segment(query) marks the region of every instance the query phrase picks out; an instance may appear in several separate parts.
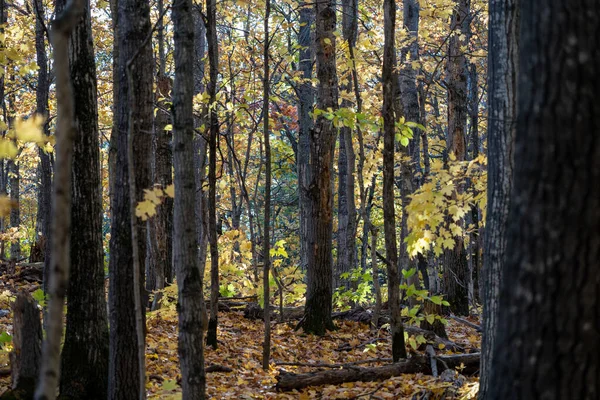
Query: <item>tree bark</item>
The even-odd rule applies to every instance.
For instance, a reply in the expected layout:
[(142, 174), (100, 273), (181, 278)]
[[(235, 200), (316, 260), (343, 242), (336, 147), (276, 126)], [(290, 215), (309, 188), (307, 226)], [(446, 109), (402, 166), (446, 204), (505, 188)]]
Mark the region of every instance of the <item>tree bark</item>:
[[(45, 266), (44, 271), (48, 271), (49, 261), (50, 242), (49, 238), (51, 221), (52, 166), (51, 168), (50, 154), (39, 147), (38, 152), (40, 160), (39, 168), (38, 207), (36, 222), (36, 240), (44, 257)], [(48, 75), (48, 57), (46, 49), (45, 34), (44, 26), (45, 22), (45, 10), (43, 1), (39, 0), (34, 0), (36, 23), (35, 29), (36, 35), (35, 43), (36, 51), (36, 57), (38, 69), (38, 80), (36, 88), (36, 112), (48, 119), (49, 78)], [(49, 135), (49, 125), (46, 120), (43, 129), (44, 135)], [(39, 237), (38, 233), (41, 233), (43, 240)]]
[(211, 264), (211, 276), (210, 317), (207, 336), (207, 344), (217, 349), (218, 306), (219, 286), (219, 266), (217, 236), (216, 193), (216, 171), (217, 143), (219, 135), (219, 126), (216, 97), (219, 62), (218, 57), (218, 45), (216, 27), (216, 0), (206, 0), (207, 18), (206, 31), (208, 48), (209, 68), (209, 82), (208, 86), (209, 102), (209, 168), (208, 223), (208, 237), (210, 246)]
[(397, 77), (394, 71), (396, 66), (395, 45), (396, 8), (394, 0), (384, 0), (384, 58), (382, 75), (383, 85), (383, 108), (382, 112), (384, 121), (383, 184), (384, 229), (387, 264), (388, 284), (388, 300), (391, 318), (392, 354), (395, 363), (401, 358), (406, 358), (406, 351), (403, 326), (400, 316), (400, 304), (398, 258), (394, 196), (395, 129), (396, 115), (394, 96), (397, 86)]
[(27, 292), (19, 292), (13, 306), (14, 321), (13, 326), (13, 350), (10, 354), (12, 386), (13, 393), (18, 392), (21, 398), (32, 398), (33, 396), (40, 368), (42, 341), (42, 330), (38, 306), (34, 299)]
[(63, 311), (66, 292), (68, 286), (70, 263), (71, 195), (71, 164), (75, 131), (75, 119), (73, 91), (69, 71), (69, 37), (78, 22), (85, 7), (84, 0), (73, 0), (53, 21), (51, 30), (54, 49), (57, 107), (56, 154), (56, 163), (55, 182), (53, 192), (52, 247), (49, 283), (49, 301), (47, 317), (47, 336), (43, 346), (42, 360), (39, 383), (34, 398), (51, 400), (55, 398), (60, 376), (60, 349), (63, 326)]
[[(142, 372), (143, 362), (140, 352), (144, 345), (142, 326), (144, 322), (143, 291), (144, 271), (135, 260), (146, 254), (145, 246), (146, 238), (145, 222), (132, 220), (133, 206), (143, 198), (143, 189), (150, 187), (149, 173), (150, 151), (153, 114), (152, 72), (152, 51), (146, 39), (150, 33), (149, 5), (147, 0), (119, 0), (117, 8), (116, 42), (118, 50), (117, 69), (117, 82), (118, 90), (115, 117), (116, 128), (113, 133), (117, 151), (113, 176), (111, 206), (111, 231), (109, 272), (110, 276), (109, 293), (110, 323), (109, 388), (108, 398), (137, 399), (145, 395), (141, 390), (144, 380)], [(135, 156), (129, 157), (131, 139), (132, 152)], [(133, 226), (135, 226), (135, 244), (134, 239)]]
[(262, 366), (265, 371), (269, 371), (269, 364), (271, 347), (270, 326), (270, 265), (271, 261), (270, 252), (271, 210), (271, 153), (269, 123), (270, 88), (269, 47), (270, 42), (269, 27), (269, 21), (271, 9), (271, 4), (270, 0), (266, 0), (264, 22), (264, 33), (263, 62), (264, 66), (263, 79), (263, 121), (265, 156), (265, 185), (263, 247), (263, 284), (264, 318), (264, 337)]
[(300, 266), (302, 271), (308, 271), (310, 247), (309, 240), (309, 223), (311, 212), (311, 202), (309, 196), (309, 186), (312, 179), (312, 167), (310, 161), (310, 133), (313, 129), (314, 123), (311, 114), (315, 96), (311, 81), (313, 76), (314, 45), (312, 39), (312, 28), (315, 17), (314, 8), (308, 5), (304, 4), (300, 11), (298, 34), (299, 56), (298, 71), (301, 71), (302, 79), (298, 85), (298, 110), (299, 120), (297, 160), (296, 158), (298, 180), (300, 227)]
[[(449, 154), (454, 154), (456, 161), (466, 161), (466, 133), (468, 108), (467, 103), (467, 79), (468, 73), (467, 62), (463, 47), (468, 45), (470, 18), (470, 6), (471, 0), (457, 0), (451, 23), (451, 29), (453, 33), (449, 40), (447, 69), (448, 75), (448, 125), (447, 150)], [(444, 271), (443, 280), (446, 297), (450, 305), (450, 311), (458, 315), (469, 315), (468, 290), (468, 271), (467, 256), (463, 238), (455, 235), (455, 248), (444, 251)], [(457, 191), (461, 192), (464, 188), (458, 187)]]
[[(360, 381), (365, 382), (384, 380), (404, 374), (413, 374), (420, 373), (432, 375), (432, 371), (429, 356), (416, 355), (407, 360), (379, 367), (364, 368), (360, 368), (353, 366), (346, 369), (338, 369), (299, 374), (289, 373), (280, 373), (277, 377), (276, 389), (283, 391), (299, 390), (309, 386), (332, 385), (338, 385), (343, 383)], [(444, 356), (439, 356), (435, 358), (448, 369), (453, 369), (462, 365), (466, 367), (462, 372), (468, 374), (476, 372), (479, 367), (479, 353), (467, 354)]]
[(599, 45), (600, 9), (590, 2), (574, 0), (546, 0), (541, 2), (520, 4), (518, 100), (513, 181), (508, 218), (506, 252), (504, 257), (495, 340), (487, 399), (596, 399), (600, 397), (600, 309), (598, 260), (600, 256), (600, 130), (600, 105), (598, 101), (600, 60)]
[(193, 105), (194, 83), (194, 27), (191, 0), (185, 0), (174, 3), (172, 15), (174, 26), (175, 52), (175, 79), (173, 91), (173, 144), (175, 175), (174, 233), (173, 249), (174, 253), (174, 265), (177, 272), (179, 329), (178, 351), (182, 374), (183, 399), (204, 399), (206, 382), (204, 366), (204, 354), (203, 332), (205, 320), (203, 318), (202, 279), (198, 262), (198, 246), (195, 219), (188, 216), (188, 211), (194, 209), (196, 202), (196, 186), (194, 170), (194, 128)]
[[(352, 271), (356, 266), (357, 253), (356, 248), (356, 229), (357, 225), (355, 197), (355, 156), (352, 138), (352, 129), (345, 126), (340, 128), (338, 166), (338, 203), (337, 262), (335, 273), (336, 288), (342, 286), (348, 289), (351, 283), (349, 279), (341, 279), (339, 275)], [(350, 57), (355, 53), (349, 49), (356, 46), (358, 26), (358, 0), (342, 0), (342, 13), (343, 37), (347, 44)], [(351, 73), (348, 82), (341, 90), (352, 93), (354, 77)], [(342, 99), (341, 108), (352, 108), (352, 102), (346, 99)]]
[(85, 1), (85, 12), (73, 31), (70, 41), (70, 70), (75, 102), (75, 125), (76, 133), (73, 152), (72, 177), (71, 236), (77, 240), (70, 242), (71, 268), (67, 297), (66, 332), (61, 361), (62, 374), (60, 384), (60, 395), (74, 398), (105, 399), (107, 395), (108, 379), (108, 359), (109, 345), (107, 313), (104, 285), (104, 269), (102, 223), (102, 210), (97, 99), (96, 67), (94, 55), (89, 1)]
[[(307, 226), (309, 243), (305, 248), (308, 254), (307, 286), (304, 327), (304, 331), (324, 336), (327, 329), (333, 329), (334, 325), (331, 318), (333, 273), (332, 246), (333, 204), (332, 176), (335, 141), (337, 132), (332, 122), (323, 115), (318, 115), (314, 129), (310, 133), (310, 157), (312, 165), (312, 174), (307, 194), (310, 202), (310, 213)], [(336, 24), (336, 14), (333, 0), (315, 3), (316, 23), (316, 50), (318, 86), (317, 109), (325, 110), (338, 110), (338, 85), (336, 67), (336, 48), (334, 32)]]
[(516, 131), (517, 105), (518, 37), (520, 0), (494, 0), (490, 2), (489, 17), (490, 22), (488, 64), (488, 105), (489, 109), (488, 132), (488, 197), (486, 227), (484, 238), (483, 271), (483, 314), (482, 363), (479, 398), (486, 399), (490, 386), (490, 370), (493, 364), (493, 350), (496, 342), (497, 320), (499, 309), (499, 298), (503, 272), (503, 259), (506, 252), (507, 232), (507, 225), (513, 178), (513, 156)]
[[(10, 199), (13, 206), (10, 211), (10, 227), (18, 230), (21, 222), (20, 217), (20, 170), (18, 162), (14, 160), (9, 160), (7, 164), (9, 175)], [(20, 239), (17, 239), (11, 242), (10, 251), (10, 259), (12, 263), (18, 262), (21, 256), (21, 252)]]

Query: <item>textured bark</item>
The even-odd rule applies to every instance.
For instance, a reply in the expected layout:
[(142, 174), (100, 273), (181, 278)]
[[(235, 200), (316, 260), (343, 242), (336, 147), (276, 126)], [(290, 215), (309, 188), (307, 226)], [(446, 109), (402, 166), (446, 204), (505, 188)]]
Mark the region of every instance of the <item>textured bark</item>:
[(308, 270), (308, 258), (310, 251), (308, 225), (311, 212), (311, 203), (309, 197), (309, 186), (312, 179), (312, 167), (310, 163), (310, 133), (314, 127), (314, 122), (310, 114), (312, 110), (315, 96), (311, 81), (313, 74), (314, 46), (312, 42), (312, 27), (315, 19), (314, 8), (305, 4), (300, 10), (298, 34), (299, 56), (298, 70), (301, 72), (303, 80), (298, 85), (298, 108), (299, 122), (297, 164), (300, 224), (300, 266), (303, 272)]
[(384, 121), (383, 184), (384, 231), (387, 263), (388, 285), (388, 302), (390, 307), (392, 346), (392, 354), (394, 362), (407, 356), (404, 338), (404, 331), (400, 315), (400, 302), (397, 239), (395, 222), (394, 185), (395, 124), (396, 114), (394, 96), (397, 86), (397, 77), (394, 71), (396, 64), (394, 31), (396, 24), (396, 15), (395, 2), (391, 0), (384, 0), (384, 55), (382, 75), (383, 85), (383, 108), (382, 112)]
[[(309, 386), (330, 385), (338, 385), (343, 383), (360, 381), (365, 382), (384, 380), (404, 374), (413, 374), (417, 373), (428, 374), (433, 374), (429, 356), (416, 355), (405, 361), (378, 367), (363, 368), (352, 366), (342, 369), (337, 369), (300, 374), (288, 373), (281, 373), (277, 378), (277, 383), (276, 388), (283, 391), (298, 390)], [(479, 353), (465, 354), (434, 357), (447, 368), (452, 370), (462, 365), (466, 368), (462, 372), (469, 375), (477, 371), (479, 367)]]
[(13, 326), (13, 351), (10, 353), (12, 388), (14, 392), (18, 392), (24, 398), (32, 398), (34, 393), (35, 387), (38, 377), (40, 366), (42, 339), (42, 330), (40, 318), (40, 314), (37, 304), (30, 294), (23, 292), (19, 292), (13, 306), (14, 321)]
[[(357, 226), (355, 196), (355, 156), (352, 138), (352, 130), (348, 127), (340, 128), (339, 145), (338, 168), (338, 203), (337, 262), (335, 273), (336, 288), (341, 285), (348, 289), (350, 285), (350, 280), (339, 278), (342, 273), (349, 272), (356, 267), (357, 252), (356, 247), (356, 230)], [(358, 0), (342, 0), (342, 13), (343, 37), (349, 49), (356, 46), (358, 26)], [(355, 77), (351, 74), (348, 83), (341, 88), (341, 91), (352, 92)], [(344, 108), (352, 108), (352, 102), (345, 98), (340, 105)], [(351, 58), (355, 51), (349, 51)]]
[(479, 398), (486, 400), (491, 378), (490, 371), (493, 364), (493, 350), (495, 345), (500, 289), (502, 280), (503, 260), (506, 251), (507, 231), (507, 224), (513, 177), (513, 157), (517, 112), (518, 37), (520, 0), (492, 0), (490, 4), (489, 14), (490, 28), (489, 35), (488, 74), (488, 105), (489, 109), (488, 136), (488, 198), (486, 228), (484, 238), (483, 273), (483, 314), (482, 363)]
[(87, 0), (84, 13), (71, 35), (70, 46), (70, 66), (75, 102), (75, 124), (76, 134), (74, 143), (72, 173), (71, 236), (77, 240), (72, 241), (70, 250), (71, 268), (67, 300), (66, 332), (61, 361), (62, 372), (60, 386), (60, 395), (74, 398), (105, 399), (107, 395), (108, 379), (108, 358), (109, 344), (106, 301), (104, 287), (104, 271), (102, 223), (102, 209), (100, 169), (96, 82), (96, 69), (92, 38), (90, 8)]
[[(137, 304), (141, 301), (143, 285), (137, 286), (136, 281), (143, 282), (143, 268), (139, 268), (140, 276), (134, 276), (134, 251), (138, 255), (145, 255), (145, 222), (136, 221), (136, 243), (133, 243), (132, 220), (132, 205), (142, 199), (142, 189), (149, 187), (149, 150), (153, 116), (152, 71), (152, 49), (145, 41), (150, 31), (149, 6), (146, 0), (119, 0), (117, 10), (116, 38), (118, 53), (116, 77), (118, 89), (115, 113), (115, 129), (113, 133), (117, 150), (113, 176), (111, 206), (111, 231), (109, 272), (110, 276), (109, 296), (110, 318), (109, 393), (109, 399), (137, 399), (144, 394), (140, 392), (144, 377), (140, 373), (143, 366), (138, 350), (143, 347), (143, 341), (139, 339), (138, 321), (144, 314)], [(131, 136), (133, 152), (135, 156), (133, 168), (130, 167), (128, 132)], [(132, 73), (128, 74), (128, 64), (134, 56), (138, 56), (132, 66)], [(136, 195), (132, 202), (130, 190), (133, 185)], [(133, 181), (130, 176), (132, 170), (136, 171)]]
[(203, 332), (204, 326), (202, 296), (202, 278), (198, 264), (197, 235), (195, 219), (188, 216), (189, 210), (194, 209), (196, 201), (196, 185), (194, 171), (194, 119), (193, 115), (194, 73), (194, 27), (191, 0), (185, 0), (174, 3), (172, 16), (174, 25), (175, 55), (175, 79), (173, 91), (173, 147), (175, 174), (174, 239), (173, 243), (174, 263), (177, 275), (179, 328), (178, 351), (182, 374), (182, 394), (184, 399), (204, 399), (206, 382), (204, 366), (204, 354)]
[[(306, 238), (310, 242), (305, 248), (308, 253), (307, 288), (304, 327), (304, 331), (324, 336), (327, 329), (333, 329), (334, 325), (331, 318), (332, 306), (332, 280), (333, 276), (332, 243), (333, 203), (332, 176), (335, 141), (337, 132), (331, 121), (321, 115), (317, 119), (314, 129), (310, 133), (310, 156), (312, 168), (312, 174), (307, 194), (310, 202), (310, 214), (307, 223), (308, 234)], [(333, 1), (329, 0), (315, 4), (316, 22), (316, 52), (318, 85), (317, 108), (321, 110), (338, 110), (338, 85), (335, 58), (335, 39), (336, 14)]]
[(270, 265), (271, 261), (270, 256), (271, 204), (271, 155), (269, 117), (270, 78), (269, 57), (269, 20), (271, 9), (271, 4), (270, 0), (266, 0), (264, 20), (264, 29), (263, 62), (264, 66), (263, 79), (263, 121), (265, 156), (265, 193), (263, 243), (263, 288), (264, 310), (264, 332), (263, 355), (262, 365), (265, 371), (269, 371), (269, 364), (271, 347), (270, 326)]
[(503, 266), (496, 334), (487, 399), (598, 399), (600, 395), (600, 310), (598, 260), (600, 256), (600, 185), (600, 105), (598, 101), (600, 60), (599, 45), (600, 10), (595, 2), (576, 0), (547, 0), (534, 3), (520, 2), (518, 100), (513, 179), (508, 220), (506, 250)]
[(55, 398), (60, 376), (60, 349), (63, 326), (63, 311), (69, 276), (70, 262), (71, 198), (71, 164), (75, 131), (74, 126), (74, 99), (69, 70), (69, 39), (71, 32), (78, 22), (85, 7), (84, 0), (71, 1), (53, 22), (51, 30), (54, 49), (54, 65), (56, 80), (57, 112), (55, 180), (53, 191), (52, 245), (51, 262), (48, 291), (49, 301), (47, 316), (47, 334), (43, 349), (39, 383), (34, 398), (51, 400)]
[[(198, 195), (195, 208), (198, 240), (199, 246), (198, 254), (201, 276), (204, 277), (205, 266), (207, 255), (208, 238), (207, 231), (207, 219), (208, 215), (207, 196), (205, 188), (206, 178), (207, 150), (207, 141), (204, 135), (205, 131), (196, 135), (194, 139), (195, 147), (195, 155), (194, 159), (195, 169), (196, 188)], [(195, 94), (199, 94), (205, 92), (205, 86), (203, 81), (205, 77), (205, 65), (204, 58), (206, 54), (206, 30), (199, 7), (194, 7), (193, 15), (194, 15), (195, 38), (194, 87)], [(198, 129), (206, 123), (206, 108), (202, 112), (202, 118), (195, 118), (195, 128)]]
[(216, 171), (217, 143), (219, 135), (219, 125), (216, 100), (219, 62), (218, 57), (218, 45), (216, 27), (216, 0), (206, 0), (207, 18), (206, 32), (207, 38), (209, 64), (210, 68), (208, 89), (210, 109), (209, 114), (209, 166), (208, 223), (208, 237), (210, 246), (211, 264), (211, 276), (210, 317), (207, 336), (207, 344), (216, 349), (217, 343), (218, 307), (219, 285), (219, 265), (218, 254), (216, 212)]
[[(19, 164), (13, 160), (9, 160), (7, 164), (9, 175), (10, 199), (13, 205), (10, 211), (10, 224), (11, 228), (19, 229), (20, 224), (20, 207), (19, 203), (20, 199), (20, 171)], [(21, 256), (21, 251), (20, 240), (11, 242), (10, 251), (10, 258), (11, 262), (15, 263), (19, 261)]]
[[(38, 207), (36, 221), (36, 242), (42, 252), (45, 265), (44, 271), (48, 271), (49, 261), (50, 242), (49, 238), (51, 219), (52, 168), (50, 158), (50, 154), (46, 153), (41, 147), (38, 151), (40, 162), (38, 168), (39, 179), (38, 194)], [(36, 112), (48, 119), (49, 78), (48, 73), (48, 59), (45, 40), (44, 20), (45, 10), (43, 1), (39, 0), (34, 0), (36, 23), (35, 29), (36, 35), (35, 43), (36, 51), (36, 57), (38, 69), (38, 80), (36, 88)], [(45, 122), (43, 131), (45, 135), (49, 135), (49, 125)], [(37, 234), (41, 232), (41, 237)], [(44, 292), (46, 288), (44, 285)]]
[[(451, 28), (454, 33), (449, 40), (447, 72), (448, 76), (447, 82), (448, 92), (448, 123), (447, 152), (455, 156), (457, 161), (466, 161), (466, 134), (468, 107), (467, 102), (467, 82), (468, 72), (466, 56), (461, 48), (469, 44), (466, 39), (469, 35), (470, 13), (470, 0), (457, 0), (451, 23)], [(463, 237), (454, 236), (455, 248), (445, 251), (443, 256), (444, 268), (443, 280), (446, 297), (450, 304), (450, 310), (457, 315), (469, 315), (468, 291), (469, 271)], [(464, 190), (459, 187), (458, 191)]]

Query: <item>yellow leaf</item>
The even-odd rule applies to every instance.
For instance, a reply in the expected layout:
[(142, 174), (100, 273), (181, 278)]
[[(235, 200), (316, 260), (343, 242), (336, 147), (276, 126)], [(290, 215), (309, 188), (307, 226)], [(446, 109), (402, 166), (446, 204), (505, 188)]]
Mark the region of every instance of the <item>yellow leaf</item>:
[(175, 195), (174, 190), (174, 186), (173, 184), (169, 184), (164, 190), (164, 191), (168, 197), (173, 198), (174, 198)]
[(0, 159), (6, 158), (10, 159), (14, 159), (17, 155), (18, 154), (18, 150), (15, 144), (10, 140), (4, 139), (0, 139)]

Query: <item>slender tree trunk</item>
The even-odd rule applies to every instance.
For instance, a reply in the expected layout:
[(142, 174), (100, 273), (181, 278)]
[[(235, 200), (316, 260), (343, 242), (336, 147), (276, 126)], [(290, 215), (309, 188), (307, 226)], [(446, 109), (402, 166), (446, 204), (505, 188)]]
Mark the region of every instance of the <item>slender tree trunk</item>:
[(404, 331), (400, 315), (399, 279), (397, 241), (395, 221), (394, 188), (395, 117), (396, 113), (394, 109), (394, 95), (397, 85), (394, 70), (396, 66), (395, 47), (395, 40), (394, 36), (396, 20), (396, 11), (395, 0), (384, 0), (384, 58), (382, 75), (383, 85), (383, 108), (384, 130), (383, 171), (383, 192), (384, 226), (388, 280), (388, 300), (391, 318), (392, 354), (394, 362), (407, 356), (404, 337)]
[[(38, 153), (40, 159), (39, 170), (38, 205), (36, 229), (36, 234), (41, 232), (41, 237), (37, 236), (37, 242), (44, 256), (44, 273), (48, 272), (49, 260), (50, 242), (49, 238), (51, 219), (52, 169), (50, 159), (50, 155), (41, 148), (39, 148)], [(36, 20), (36, 37), (35, 41), (38, 72), (38, 80), (36, 90), (36, 112), (48, 119), (49, 78), (48, 75), (48, 58), (46, 48), (44, 25), (45, 23), (45, 10), (43, 1), (39, 0), (34, 0)], [(45, 135), (49, 135), (49, 125), (46, 121), (43, 131)]]
[(71, 236), (77, 240), (70, 243), (71, 269), (67, 301), (66, 333), (61, 362), (62, 372), (60, 386), (60, 395), (75, 398), (106, 399), (108, 383), (108, 361), (109, 343), (107, 313), (104, 285), (104, 271), (102, 223), (102, 208), (99, 151), (99, 137), (97, 113), (96, 72), (93, 44), (89, 1), (86, 1), (84, 14), (72, 33), (70, 43), (70, 65), (75, 104), (75, 123), (76, 135), (74, 144), (72, 173), (73, 181), (72, 185)]
[(51, 400), (55, 398), (60, 376), (60, 349), (63, 326), (63, 311), (66, 292), (68, 285), (70, 261), (71, 195), (71, 164), (75, 131), (74, 126), (75, 119), (73, 91), (71, 84), (69, 70), (69, 38), (85, 7), (84, 0), (71, 1), (66, 9), (53, 21), (51, 30), (54, 49), (54, 66), (56, 78), (57, 116), (56, 143), (56, 163), (55, 182), (53, 192), (52, 247), (49, 283), (49, 297), (47, 331), (46, 340), (43, 345), (39, 380), (35, 395), (37, 400), (46, 399)]
[[(335, 275), (337, 288), (340, 284), (349, 289), (351, 282), (347, 279), (340, 279), (340, 275), (355, 268), (357, 255), (356, 246), (356, 230), (357, 226), (355, 196), (355, 156), (352, 138), (352, 130), (348, 127), (340, 128), (338, 167), (339, 174), (338, 181), (338, 250), (337, 265)], [(343, 0), (342, 5), (343, 35), (349, 49), (356, 46), (358, 26), (358, 0)], [(355, 76), (351, 74), (348, 84), (341, 88), (343, 91), (352, 92)], [(348, 108), (352, 107), (352, 103), (344, 98), (340, 107)], [(349, 50), (349, 54), (353, 58), (354, 51)]]
[(298, 106), (299, 122), (297, 164), (299, 195), (300, 232), (300, 266), (302, 271), (308, 271), (308, 257), (310, 252), (309, 239), (309, 220), (311, 213), (311, 202), (309, 196), (309, 186), (312, 179), (312, 167), (310, 161), (310, 133), (313, 129), (314, 123), (311, 114), (314, 103), (314, 90), (311, 82), (313, 75), (314, 45), (312, 39), (312, 27), (315, 19), (314, 8), (303, 3), (300, 14), (298, 33), (299, 57), (298, 69), (303, 78), (298, 85)]
[[(20, 215), (20, 170), (18, 162), (14, 160), (10, 160), (7, 164), (9, 172), (10, 198), (13, 205), (10, 211), (10, 227), (18, 230), (21, 222)], [(20, 239), (12, 241), (10, 248), (10, 258), (12, 263), (18, 262), (21, 257), (21, 252)]]
[(265, 327), (263, 349), (263, 357), (262, 364), (265, 371), (269, 370), (270, 348), (270, 289), (269, 285), (270, 279), (270, 249), (271, 195), (271, 153), (269, 123), (270, 88), (269, 49), (270, 42), (269, 27), (269, 22), (271, 7), (270, 0), (266, 0), (265, 14), (264, 19), (264, 48), (263, 61), (264, 65), (263, 88), (263, 120), (265, 155), (265, 195), (264, 218), (263, 247), (264, 266), (263, 271), (264, 325)]
[(209, 82), (208, 86), (209, 100), (209, 174), (208, 178), (209, 182), (208, 209), (208, 237), (210, 246), (211, 264), (211, 276), (210, 317), (207, 336), (207, 344), (216, 349), (217, 343), (218, 307), (219, 285), (219, 265), (217, 241), (216, 204), (216, 173), (217, 143), (219, 135), (219, 125), (216, 99), (219, 62), (218, 57), (218, 44), (216, 28), (216, 0), (206, 0), (207, 18), (206, 32), (207, 36), (209, 65)]
[(187, 215), (190, 209), (194, 209), (196, 202), (196, 186), (194, 170), (194, 126), (193, 107), (194, 81), (194, 27), (191, 0), (175, 2), (172, 15), (174, 24), (175, 52), (175, 80), (173, 94), (173, 111), (174, 117), (173, 144), (175, 175), (174, 233), (174, 263), (177, 275), (178, 287), (179, 343), (178, 349), (182, 374), (183, 399), (204, 399), (206, 382), (204, 364), (203, 324), (206, 322), (203, 317), (202, 290), (202, 279), (198, 262), (197, 234), (195, 220)]
[[(449, 154), (454, 154), (456, 161), (466, 161), (466, 133), (468, 109), (467, 104), (467, 79), (468, 73), (466, 57), (464, 53), (464, 48), (468, 43), (466, 39), (469, 35), (470, 13), (470, 0), (457, 0), (457, 5), (452, 16), (451, 29), (456, 32), (449, 38), (448, 83), (448, 126), (447, 149)], [(469, 315), (468, 290), (468, 271), (467, 256), (463, 238), (457, 235), (454, 237), (455, 247), (444, 252), (444, 287), (447, 298), (450, 304), (450, 310), (459, 315)], [(459, 192), (464, 189), (459, 187)]]
[(117, 82), (118, 90), (115, 117), (116, 128), (113, 133), (117, 151), (113, 175), (111, 207), (111, 232), (109, 272), (110, 276), (109, 295), (110, 319), (109, 399), (138, 399), (144, 396), (144, 361), (141, 354), (144, 346), (143, 330), (145, 310), (142, 292), (146, 292), (143, 285), (144, 269), (140, 265), (140, 256), (145, 255), (146, 232), (145, 222), (133, 217), (133, 206), (143, 198), (143, 189), (150, 187), (149, 157), (153, 117), (152, 70), (152, 51), (146, 39), (150, 33), (149, 6), (147, 0), (118, 0), (116, 38), (118, 51), (117, 68)]
[(598, 101), (600, 60), (599, 45), (600, 9), (588, 2), (573, 0), (547, 0), (535, 3), (520, 2), (518, 101), (514, 159), (514, 170), (504, 256), (495, 340), (486, 399), (599, 399), (600, 393), (600, 309), (598, 260), (600, 256), (600, 128), (600, 105)]
[[(314, 129), (310, 133), (310, 149), (312, 168), (312, 178), (308, 187), (311, 212), (307, 224), (309, 244), (305, 248), (308, 253), (307, 288), (304, 325), (304, 331), (324, 336), (327, 329), (333, 329), (334, 325), (331, 318), (332, 306), (332, 280), (333, 276), (332, 243), (333, 205), (332, 176), (336, 129), (331, 121), (321, 114), (317, 119)], [(336, 48), (334, 32), (336, 24), (336, 14), (333, 0), (329, 0), (315, 4), (316, 20), (316, 48), (318, 87), (317, 108), (321, 110), (336, 110), (338, 106), (338, 86), (335, 60)]]
[(494, 364), (493, 355), (496, 338), (499, 300), (507, 238), (507, 221), (509, 210), (513, 177), (513, 155), (516, 130), (517, 106), (518, 40), (520, 0), (491, 0), (489, 14), (488, 93), (489, 116), (488, 123), (488, 198), (486, 228), (484, 237), (483, 278), (483, 328), (480, 389), (479, 398), (486, 399), (490, 390), (491, 368)]
[(371, 260), (373, 283), (373, 289), (375, 297), (375, 306), (372, 317), (372, 329), (376, 331), (378, 328), (378, 324), (382, 306), (382, 298), (379, 279), (379, 270), (377, 260), (377, 240), (378, 232), (377, 228), (372, 227), (371, 232)]

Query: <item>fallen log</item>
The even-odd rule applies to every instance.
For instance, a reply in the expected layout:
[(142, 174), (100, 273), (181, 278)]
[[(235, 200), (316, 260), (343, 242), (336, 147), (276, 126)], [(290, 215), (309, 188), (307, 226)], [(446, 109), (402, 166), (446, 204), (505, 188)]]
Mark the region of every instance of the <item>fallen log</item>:
[(474, 329), (478, 332), (482, 332), (482, 330), (481, 326), (473, 323), (465, 319), (458, 317), (454, 315), (450, 315), (450, 318), (458, 322)]
[[(404, 361), (379, 367), (363, 368), (352, 366), (345, 367), (341, 369), (320, 371), (309, 373), (297, 374), (281, 371), (277, 379), (276, 389), (282, 391), (299, 390), (309, 386), (334, 385), (350, 382), (365, 381), (376, 381), (388, 379), (403, 374), (413, 374), (417, 373), (432, 374), (430, 357), (419, 355)], [(464, 369), (460, 373), (469, 375), (477, 373), (479, 369), (480, 353), (440, 356), (434, 358), (446, 369), (455, 369), (464, 365)]]

